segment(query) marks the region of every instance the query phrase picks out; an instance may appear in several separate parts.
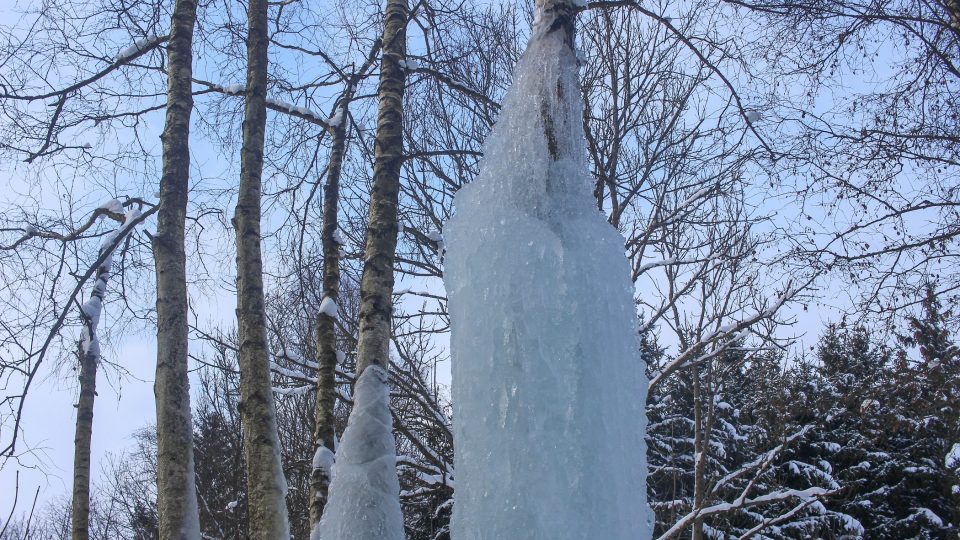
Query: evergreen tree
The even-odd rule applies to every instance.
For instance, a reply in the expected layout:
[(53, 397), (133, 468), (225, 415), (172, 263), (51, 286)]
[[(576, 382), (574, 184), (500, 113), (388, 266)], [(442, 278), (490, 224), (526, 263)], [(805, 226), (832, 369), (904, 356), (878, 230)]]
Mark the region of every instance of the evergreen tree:
[(862, 537), (888, 539), (911, 538), (933, 539), (948, 538), (955, 533), (956, 495), (951, 493), (951, 477), (944, 458), (950, 449), (951, 437), (956, 437), (956, 356), (935, 298), (930, 293), (924, 303), (924, 316), (909, 320), (912, 335), (899, 339), (903, 345), (920, 347), (920, 361), (910, 361), (905, 351), (894, 352), (891, 348), (881, 343), (864, 327), (848, 328), (843, 325), (830, 325), (818, 348), (819, 364), (798, 404), (806, 413), (817, 419), (819, 432), (800, 449), (804, 462), (817, 464), (823, 475), (830, 475), (841, 489), (840, 496), (827, 501), (826, 510), (840, 517), (848, 516), (847, 527), (852, 533), (860, 523)]
[[(847, 513), (837, 502), (843, 488), (843, 480), (838, 477), (842, 470), (834, 467), (832, 460), (845, 448), (841, 434), (836, 431), (841, 417), (837, 416), (839, 409), (834, 405), (839, 395), (832, 381), (823, 375), (822, 366), (806, 358), (800, 358), (790, 366), (785, 378), (786, 397), (784, 411), (785, 433), (804, 433), (784, 453), (776, 468), (776, 476), (785, 488), (805, 489), (814, 485), (830, 490), (834, 495), (810, 505), (805, 515), (777, 526), (776, 531), (781, 538), (856, 538), (863, 534), (863, 527), (857, 519)], [(836, 329), (827, 334), (836, 345)]]
[(960, 518), (958, 511), (960, 499), (953, 488), (956, 478), (947, 458), (953, 447), (960, 439), (960, 350), (953, 341), (948, 326), (950, 312), (944, 312), (932, 286), (927, 286), (921, 305), (921, 316), (908, 318), (908, 334), (899, 336), (900, 343), (906, 347), (918, 349), (919, 357), (912, 359), (906, 350), (899, 351), (888, 394), (890, 405), (886, 421), (886, 442), (896, 463), (889, 479), (888, 501), (895, 509), (895, 521), (882, 530), (882, 534), (892, 537), (943, 538), (955, 536)]
[[(647, 480), (648, 500), (656, 516), (654, 535), (660, 535), (682, 515), (692, 493), (692, 466), (693, 444), (690, 414), (692, 394), (684, 376), (675, 375), (665, 381), (649, 394), (646, 411), (648, 420), (647, 437), (647, 454), (649, 471)], [(659, 371), (668, 360), (665, 349), (659, 345), (656, 335), (651, 331), (641, 333), (641, 356), (647, 367), (649, 376)]]
[[(248, 505), (246, 494), (245, 466), (240, 419), (236, 408), (237, 396), (235, 388), (222, 388), (217, 385), (210, 388), (210, 382), (201, 382), (201, 388), (223, 393), (218, 396), (233, 407), (218, 407), (217, 401), (208, 395), (202, 395), (196, 416), (194, 438), (197, 468), (196, 475), (202, 533), (210, 537), (229, 539), (247, 537)], [(214, 378), (222, 375), (210, 370), (201, 375), (206, 378)]]
[(828, 507), (839, 514), (849, 516), (861, 524), (868, 536), (888, 525), (894, 518), (895, 512), (886, 503), (886, 479), (896, 466), (883, 445), (883, 425), (881, 419), (886, 407), (885, 394), (891, 366), (891, 352), (876, 344), (868, 329), (860, 326), (851, 329), (842, 323), (829, 326), (818, 347), (819, 373), (816, 397), (820, 406), (813, 409), (820, 418), (821, 437), (815, 445), (818, 456), (843, 488), (842, 497), (831, 501)]
[[(798, 422), (812, 422), (809, 416), (792, 415), (793, 405), (780, 354), (753, 351), (740, 347), (732, 347), (708, 362), (680, 370), (657, 387), (648, 402), (648, 459), (650, 466), (648, 497), (656, 513), (656, 535), (662, 534), (699, 508), (703, 515), (692, 527), (694, 537), (713, 538), (736, 538), (760, 533), (766, 538), (795, 538), (828, 537), (835, 531), (844, 529), (842, 519), (822, 506), (813, 496), (792, 496), (788, 494), (833, 489), (839, 485), (815, 463), (804, 462), (793, 448), (811, 432), (810, 426)], [(649, 367), (654, 370), (670, 360), (652, 336), (642, 336), (641, 348)], [(745, 502), (754, 498), (772, 497), (770, 502), (755, 504)], [(702, 483), (700, 501), (696, 495), (698, 475)], [(703, 449), (703, 458), (697, 459), (698, 447)]]
[(717, 528), (736, 538), (758, 534), (766, 538), (828, 538), (850, 532), (846, 517), (825, 507), (816, 493), (830, 492), (840, 487), (828, 465), (814, 453), (806, 451), (817, 438), (817, 416), (811, 413), (811, 405), (817, 401), (812, 373), (803, 362), (785, 369), (785, 358), (777, 350), (753, 355), (731, 372), (728, 393), (739, 428), (748, 437), (740, 446), (742, 452), (735, 470), (740, 476), (728, 482), (726, 499), (730, 500), (752, 483), (749, 491), (756, 495), (795, 493), (807, 493), (811, 495), (785, 498), (763, 505), (743, 509), (727, 517), (726, 521), (717, 523)]

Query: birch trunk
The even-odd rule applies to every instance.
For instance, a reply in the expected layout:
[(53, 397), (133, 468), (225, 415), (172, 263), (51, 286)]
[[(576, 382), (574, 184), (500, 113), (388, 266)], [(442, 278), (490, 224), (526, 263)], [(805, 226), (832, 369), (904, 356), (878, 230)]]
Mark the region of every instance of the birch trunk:
[(73, 540), (87, 540), (89, 536), (89, 516), (90, 456), (94, 400), (96, 393), (96, 379), (98, 358), (81, 350), (79, 354), (80, 370), (80, 392), (78, 404), (74, 448), (75, 452), (74, 459), (73, 482), (71, 513), (71, 536)]
[(90, 484), (91, 447), (93, 412), (96, 393), (96, 376), (101, 355), (97, 330), (101, 318), (104, 299), (112, 269), (113, 253), (132, 228), (133, 224), (141, 215), (139, 210), (129, 210), (125, 217), (108, 211), (109, 215), (121, 223), (117, 230), (106, 237), (99, 251), (94, 283), (88, 299), (80, 308), (84, 321), (84, 328), (78, 352), (80, 368), (79, 380), (80, 386), (74, 444), (75, 449), (71, 509), (71, 536), (73, 540), (85, 540), (89, 538)]
[(391, 335), (392, 295), (394, 280), (393, 270), (398, 231), (398, 202), (400, 186), (400, 170), (403, 158), (403, 100), (405, 85), (405, 71), (400, 65), (406, 54), (406, 28), (408, 17), (408, 5), (406, 0), (388, 0), (385, 14), (380, 82), (378, 92), (379, 103), (375, 151), (374, 178), (371, 193), (365, 252), (365, 261), (360, 288), (359, 339), (356, 371), (358, 376), (371, 364), (389, 370), (389, 347)]
[[(340, 280), (339, 257), (340, 245), (337, 241), (338, 219), (339, 183), (345, 149), (347, 113), (346, 100), (341, 109), (341, 123), (331, 127), (332, 145), (324, 192), (323, 221), (323, 295), (339, 303), (339, 288)], [(335, 452), (335, 429), (336, 375), (337, 355), (335, 318), (321, 313), (318, 317), (316, 327), (319, 371), (318, 375), (314, 441), (317, 446), (323, 446), (331, 453)], [(319, 522), (327, 499), (327, 494), (331, 479), (331, 472), (328, 466), (319, 466), (315, 463), (311, 472), (310, 489), (310, 523), (311, 529)]]
[[(315, 449), (320, 460), (315, 459), (311, 473), (309, 515), (311, 530), (318, 525), (328, 498), (329, 487), (332, 480), (331, 459), (325, 459), (336, 452), (335, 414), (336, 394), (336, 368), (338, 361), (336, 337), (336, 320), (321, 313), (317, 320), (317, 337), (318, 373), (314, 439)], [(338, 233), (339, 185), (345, 152), (349, 117), (348, 110), (358, 84), (374, 63), (381, 46), (378, 39), (360, 70), (352, 75), (347, 83), (334, 117), (339, 116), (339, 122), (328, 126), (332, 142), (326, 182), (324, 186), (323, 230), (323, 295), (339, 303), (340, 269), (340, 243)]]
[(261, 206), (264, 139), (266, 120), (267, 68), (268, 61), (267, 0), (249, 0), (247, 52), (248, 58), (239, 195), (233, 222), (236, 231), (237, 253), (237, 314), (239, 329), (240, 407), (247, 472), (247, 493), (249, 513), (250, 538), (268, 540), (290, 537), (286, 503), (286, 490), (272, 389), (267, 338), (262, 271), (261, 238)]
[(186, 261), (184, 241), (189, 182), (190, 155), (188, 142), (192, 109), (192, 41), (196, 15), (196, 0), (176, 0), (168, 46), (168, 92), (165, 129), (162, 135), (163, 159), (157, 230), (152, 242), (157, 276), (157, 365), (155, 386), (158, 454), (157, 458), (159, 533), (163, 539), (199, 539), (200, 533), (196, 494), (188, 371), (188, 339)]

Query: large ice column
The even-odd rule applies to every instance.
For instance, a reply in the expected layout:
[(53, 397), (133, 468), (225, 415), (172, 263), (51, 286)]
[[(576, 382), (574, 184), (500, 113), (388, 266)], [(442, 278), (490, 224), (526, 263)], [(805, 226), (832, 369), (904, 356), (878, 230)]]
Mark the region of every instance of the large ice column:
[(392, 428), (392, 417), (389, 407), (389, 390), (386, 371), (377, 366), (370, 366), (363, 371), (355, 385), (353, 409), (336, 454), (332, 481), (329, 489), (330, 497), (322, 516), (311, 535), (311, 540), (404, 540), (404, 527), (399, 498), (400, 488), (396, 471), (396, 454)]
[(532, 39), (517, 68), (515, 80), (488, 141), (479, 179), (461, 190), (456, 199), (457, 212), (444, 231), (448, 244), (444, 270), (452, 324), (453, 386), (456, 487), (452, 532), (453, 539), (637, 540), (651, 537), (652, 515), (646, 501), (645, 400), (647, 383), (638, 350), (637, 321), (623, 239), (596, 209), (589, 182), (575, 56), (568, 37), (549, 14), (539, 13)]

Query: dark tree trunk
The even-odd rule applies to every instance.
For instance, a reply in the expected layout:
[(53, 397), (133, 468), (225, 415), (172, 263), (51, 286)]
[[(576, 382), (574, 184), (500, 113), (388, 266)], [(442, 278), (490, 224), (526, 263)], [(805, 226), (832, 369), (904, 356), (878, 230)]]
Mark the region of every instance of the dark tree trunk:
[[(324, 188), (323, 225), (323, 296), (338, 302), (340, 281), (339, 256), (340, 245), (337, 240), (338, 219), (339, 183), (345, 150), (347, 113), (345, 101), (341, 106), (341, 120), (339, 124), (331, 127), (332, 144), (326, 182)], [(316, 426), (314, 436), (315, 444), (323, 446), (331, 452), (335, 452), (335, 421), (337, 349), (336, 344), (336, 320), (322, 313), (318, 317), (316, 327), (317, 336), (318, 372), (317, 399), (315, 411)], [(329, 469), (316, 467), (311, 471), (310, 522), (311, 528), (319, 521), (327, 498), (327, 493), (331, 479)]]
[(80, 392), (78, 404), (74, 448), (75, 452), (74, 459), (72, 502), (71, 509), (71, 534), (73, 540), (85, 540), (89, 539), (90, 481), (90, 454), (94, 403), (96, 392), (96, 380), (98, 359), (96, 355), (86, 354), (81, 350), (79, 355), (80, 371)]

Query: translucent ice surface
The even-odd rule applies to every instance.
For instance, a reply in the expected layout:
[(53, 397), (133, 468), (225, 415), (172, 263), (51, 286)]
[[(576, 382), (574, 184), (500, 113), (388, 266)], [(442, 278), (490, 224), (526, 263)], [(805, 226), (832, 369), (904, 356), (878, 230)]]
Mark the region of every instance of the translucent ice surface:
[(333, 466), (333, 479), (329, 489), (330, 496), (320, 522), (311, 536), (326, 540), (404, 540), (404, 529), (399, 497), (400, 488), (396, 471), (396, 456), (386, 372), (377, 366), (370, 366), (364, 370), (355, 386), (353, 409), (338, 448)]
[(597, 209), (587, 170), (575, 52), (548, 17), (540, 16), (487, 146), (479, 180), (461, 190), (456, 199), (456, 215), (444, 229), (447, 246), (445, 277), (452, 323), (453, 387), (456, 487), (452, 531), (453, 539), (643, 540), (651, 536), (652, 515), (646, 502), (645, 401), (647, 383), (638, 350), (637, 323), (624, 240)]

